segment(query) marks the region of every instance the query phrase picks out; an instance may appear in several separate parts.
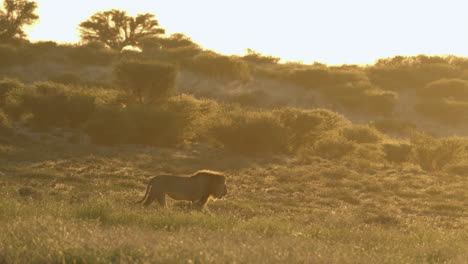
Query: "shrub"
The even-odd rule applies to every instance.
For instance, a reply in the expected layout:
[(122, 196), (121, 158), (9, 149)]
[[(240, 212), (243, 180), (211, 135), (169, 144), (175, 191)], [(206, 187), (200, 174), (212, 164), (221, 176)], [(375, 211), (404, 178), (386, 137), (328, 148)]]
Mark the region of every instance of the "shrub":
[(383, 115), (387, 115), (391, 114), (396, 103), (398, 99), (398, 95), (394, 92), (390, 91), (385, 91), (377, 89), (373, 89), (371, 90), (367, 90), (364, 94), (364, 96), (361, 96), (362, 101), (361, 102), (365, 110), (378, 114)]
[(176, 113), (179, 120), (179, 124), (183, 125), (182, 138), (186, 143), (196, 137), (206, 138), (206, 132), (210, 123), (218, 118), (222, 108), (217, 102), (206, 99), (198, 99), (191, 95), (185, 94), (180, 94), (180, 95), (171, 97), (163, 104), (162, 109), (171, 112)]
[(380, 131), (384, 133), (404, 134), (408, 134), (415, 129), (416, 129), (416, 126), (412, 123), (408, 121), (404, 120), (387, 118), (388, 119), (382, 119), (376, 120), (369, 122), (369, 126), (373, 127)]
[(20, 81), (12, 79), (4, 78), (2, 79), (0, 79), (0, 106), (5, 104), (5, 99), (8, 93), (13, 90), (23, 88), (24, 86)]
[(287, 78), (292, 81), (299, 85), (301, 85), (307, 88), (318, 88), (331, 85), (331, 78), (329, 70), (327, 68), (319, 67), (317, 68), (310, 68), (293, 70)]
[(100, 43), (92, 42), (84, 45), (78, 46), (69, 46), (67, 53), (68, 54), (69, 62), (75, 64), (97, 65), (104, 66), (110, 65), (113, 61), (117, 58), (118, 52), (111, 49), (107, 48)]
[(329, 133), (317, 141), (313, 146), (313, 153), (321, 157), (329, 159), (338, 159), (343, 157), (351, 152), (355, 149), (355, 144), (342, 136), (335, 133)]
[(463, 76), (460, 67), (451, 63), (449, 58), (435, 56), (429, 57), (424, 55), (420, 55), (415, 57), (408, 57), (398, 56), (386, 59), (380, 59), (375, 65), (368, 68), (367, 73), (372, 83), (386, 90), (415, 90), (431, 82), (445, 78), (457, 78)]
[(131, 130), (129, 138), (129, 143), (162, 146), (174, 146), (183, 141), (184, 130), (187, 124), (184, 121), (180, 113), (165, 110), (155, 109), (154, 107), (144, 106), (131, 106), (124, 110), (130, 120), (131, 126)]
[(225, 117), (221, 116), (211, 124), (208, 132), (216, 142), (220, 144), (230, 151), (246, 154), (252, 154), (274, 152), (281, 152), (286, 150), (286, 131), (277, 118), (271, 112), (251, 112), (239, 110), (230, 111)]
[(119, 144), (128, 143), (133, 129), (131, 121), (127, 113), (123, 109), (115, 108), (104, 108), (100, 109), (93, 114), (88, 121), (85, 126), (85, 130), (90, 136), (93, 143), (100, 144), (108, 145), (113, 144)]
[(15, 46), (7, 44), (1, 44), (0, 47), (0, 59), (1, 57), (0, 63), (0, 67), (8, 67), (18, 63), (17, 57), (18, 52), (16, 47), (15, 49)]
[(214, 53), (215, 52), (203, 52), (193, 57), (185, 66), (189, 68), (191, 71), (209, 76), (209, 77), (222, 79), (235, 80), (241, 80), (246, 81), (251, 79), (251, 75), (250, 69), (247, 63), (236, 57), (232, 56), (226, 56)]
[(71, 72), (62, 72), (64, 73), (56, 74), (54, 75), (49, 78), (50, 81), (57, 83), (68, 85), (74, 85), (78, 84), (82, 82), (81, 78), (77, 73)]
[(243, 60), (256, 64), (277, 64), (281, 59), (281, 58), (270, 56), (265, 56), (251, 49), (247, 49), (247, 54), (242, 57)]
[(26, 110), (32, 113), (33, 117), (32, 121), (34, 126), (41, 129), (49, 128), (55, 126), (77, 126), (85, 122), (94, 110), (96, 106), (94, 97), (85, 95), (75, 94), (70, 91), (68, 87), (60, 84), (49, 82), (37, 83), (32, 87), (33, 91), (22, 93), (23, 106)]
[(468, 121), (468, 102), (464, 102), (447, 99), (432, 99), (430, 100), (426, 100), (415, 105), (415, 110), (426, 116), (430, 118), (438, 121), (445, 124), (456, 125)]
[(199, 46), (188, 37), (181, 33), (174, 33), (167, 37), (153, 36), (145, 37), (139, 42), (139, 46), (142, 48), (143, 52), (148, 52), (152, 50), (167, 49), (171, 49), (187, 47), (195, 47)]
[(459, 79), (442, 79), (440, 80), (434, 81), (428, 84), (423, 88), (418, 90), (418, 94), (423, 97), (428, 98), (453, 98), (461, 100), (468, 100), (468, 81)]
[(466, 160), (453, 164), (447, 165), (445, 169), (447, 172), (458, 175), (464, 176), (468, 176), (468, 163)]
[(282, 125), (286, 128), (288, 137), (288, 145), (291, 150), (296, 150), (303, 145), (311, 142), (314, 138), (318, 138), (322, 134), (328, 131), (349, 125), (351, 123), (344, 116), (328, 110), (323, 109), (303, 110), (292, 108), (284, 108), (279, 110), (274, 111), (274, 113), (279, 119)]
[(413, 147), (413, 154), (412, 158), (415, 163), (420, 165), (425, 170), (439, 170), (450, 164), (455, 164), (466, 157), (466, 149), (467, 143), (464, 139), (453, 137), (442, 138), (438, 139), (423, 133), (415, 133), (410, 140)]
[(410, 144), (400, 143), (387, 143), (382, 145), (382, 149), (385, 154), (385, 157), (387, 161), (398, 163), (409, 161), (411, 155), (412, 147)]
[(0, 109), (0, 136), (9, 136), (13, 134), (13, 127), (7, 115)]
[(375, 129), (365, 125), (356, 125), (354, 126), (349, 126), (344, 128), (340, 131), (343, 136), (347, 139), (351, 141), (353, 141), (357, 143), (375, 143), (379, 142), (382, 138), (382, 135)]
[(154, 103), (155, 101), (164, 99), (171, 95), (175, 90), (175, 84), (177, 71), (174, 66), (155, 62), (129, 61), (122, 61), (114, 67), (114, 73), (119, 86), (130, 94), (141, 104), (147, 104)]
[(124, 108), (105, 108), (101, 109), (94, 114), (86, 125), (85, 129), (94, 143), (110, 145), (113, 144), (139, 144), (161, 146), (174, 146), (182, 143), (186, 140), (187, 128), (192, 124), (190, 118), (186, 116), (191, 113), (173, 111), (168, 109), (154, 107), (146, 105), (134, 105)]

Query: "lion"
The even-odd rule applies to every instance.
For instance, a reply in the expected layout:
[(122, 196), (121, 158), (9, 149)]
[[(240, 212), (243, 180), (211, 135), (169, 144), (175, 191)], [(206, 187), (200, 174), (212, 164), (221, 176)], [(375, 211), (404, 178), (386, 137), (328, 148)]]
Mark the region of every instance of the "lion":
[(144, 206), (148, 206), (156, 199), (162, 207), (166, 208), (166, 195), (176, 200), (180, 200), (191, 201), (192, 207), (201, 211), (210, 199), (220, 199), (227, 195), (226, 177), (222, 173), (208, 170), (200, 170), (191, 175), (185, 176), (159, 175), (152, 178), (149, 182), (143, 199), (135, 203), (143, 202)]

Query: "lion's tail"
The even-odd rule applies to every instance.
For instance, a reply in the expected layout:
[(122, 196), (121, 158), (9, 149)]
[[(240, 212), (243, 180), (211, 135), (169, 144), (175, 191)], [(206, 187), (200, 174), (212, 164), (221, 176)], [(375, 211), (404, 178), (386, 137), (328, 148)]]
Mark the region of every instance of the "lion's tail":
[(141, 203), (146, 200), (149, 194), (151, 187), (152, 186), (151, 181), (150, 181), (147, 186), (145, 194), (143, 198), (144, 199), (138, 200), (140, 201), (135, 202), (136, 204)]

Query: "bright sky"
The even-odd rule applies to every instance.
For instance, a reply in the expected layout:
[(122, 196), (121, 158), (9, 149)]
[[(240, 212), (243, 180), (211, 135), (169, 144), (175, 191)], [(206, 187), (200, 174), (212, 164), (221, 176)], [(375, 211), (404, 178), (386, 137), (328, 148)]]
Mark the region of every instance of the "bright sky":
[(28, 30), (30, 40), (52, 40), (62, 42), (78, 42), (77, 25), (96, 12), (113, 8), (126, 10), (132, 15), (139, 13), (154, 13), (162, 26), (169, 33), (182, 32), (204, 47), (226, 54), (244, 54), (247, 47), (262, 53), (276, 56), (292, 61), (299, 60), (309, 64), (315, 61), (330, 64), (349, 64), (374, 63), (376, 59), (398, 55), (416, 55), (420, 54), (468, 56), (468, 1), (464, 0), (309, 0), (172, 0), (83, 0), (78, 1), (58, 0), (36, 0), (39, 6), (40, 23)]

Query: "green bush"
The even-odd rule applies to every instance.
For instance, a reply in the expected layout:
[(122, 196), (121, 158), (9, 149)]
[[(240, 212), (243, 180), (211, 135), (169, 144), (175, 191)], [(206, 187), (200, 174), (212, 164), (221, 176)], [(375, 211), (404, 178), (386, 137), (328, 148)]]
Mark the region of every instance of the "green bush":
[(53, 76), (49, 77), (49, 81), (62, 84), (69, 85), (76, 85), (82, 82), (81, 78), (77, 73), (71, 72), (63, 72), (59, 74), (54, 74)]
[(13, 127), (8, 117), (3, 111), (4, 110), (0, 109), (0, 136), (9, 136), (13, 134)]
[(281, 59), (281, 58), (270, 56), (265, 56), (251, 49), (247, 49), (247, 54), (242, 57), (243, 60), (256, 64), (277, 64)]
[(321, 157), (329, 159), (338, 159), (343, 157), (350, 153), (355, 149), (356, 145), (351, 141), (342, 136), (341, 136), (336, 133), (330, 133), (324, 136), (317, 141), (313, 146), (313, 153)]
[(112, 144), (138, 144), (160, 146), (174, 146), (181, 144), (190, 139), (186, 130), (192, 125), (191, 112), (175, 111), (167, 106), (158, 108), (146, 105), (133, 105), (125, 108), (105, 108), (101, 109), (94, 114), (86, 124), (85, 129), (94, 143), (111, 145)]
[(345, 138), (351, 141), (358, 143), (375, 143), (379, 142), (382, 138), (382, 135), (375, 129), (365, 125), (353, 125), (355, 126), (350, 126), (343, 128), (340, 132)]
[(382, 119), (376, 120), (369, 122), (369, 126), (373, 127), (380, 131), (384, 133), (393, 134), (401, 134), (405, 135), (408, 134), (415, 129), (416, 129), (416, 126), (412, 123), (408, 121), (404, 120), (387, 118), (386, 119)]
[(428, 98), (452, 98), (460, 100), (468, 100), (468, 81), (459, 79), (441, 79), (428, 84), (424, 87), (418, 90), (418, 94), (423, 97)]
[(33, 114), (32, 123), (36, 128), (45, 129), (56, 126), (78, 126), (85, 122), (96, 108), (95, 97), (77, 94), (70, 91), (69, 87), (60, 84), (49, 82), (45, 82), (43, 83), (37, 83), (33, 86), (31, 91), (23, 92), (21, 97), (22, 99), (22, 107)]
[(132, 126), (133, 125), (129, 116), (123, 109), (117, 108), (104, 108), (100, 109), (93, 114), (85, 125), (85, 130), (89, 135), (93, 143), (100, 144), (108, 145), (115, 144), (120, 144), (129, 143), (129, 140), (134, 130)]
[(409, 161), (411, 155), (412, 147), (410, 144), (400, 143), (387, 143), (382, 145), (382, 149), (385, 155), (386, 160), (392, 162), (399, 163)]
[(12, 45), (6, 44), (0, 44), (0, 67), (9, 67), (18, 63), (18, 51), (16, 47)]
[(6, 103), (5, 100), (6, 97), (8, 93), (16, 89), (20, 89), (24, 87), (24, 86), (20, 81), (12, 79), (4, 78), (2, 79), (0, 79), (0, 106), (4, 105)]
[(197, 137), (201, 140), (206, 140), (207, 134), (206, 132), (211, 122), (219, 117), (219, 115), (223, 107), (213, 100), (203, 99), (198, 99), (191, 95), (185, 94), (181, 94), (169, 98), (162, 106), (163, 110), (175, 113), (178, 119), (179, 124), (183, 125), (182, 137), (186, 143)]
[(293, 151), (298, 149), (305, 144), (310, 144), (322, 134), (332, 130), (338, 129), (345, 126), (350, 125), (350, 122), (343, 116), (334, 112), (324, 109), (304, 110), (292, 108), (285, 108), (274, 111), (275, 116), (278, 116), (281, 123), (287, 131), (289, 149)]
[(414, 107), (417, 112), (419, 112), (427, 117), (435, 120), (445, 124), (455, 125), (463, 123), (468, 121), (468, 102), (458, 101), (447, 99), (435, 99), (425, 100), (415, 105)]
[(68, 62), (73, 64), (90, 65), (106, 66), (111, 64), (113, 61), (117, 59), (119, 53), (109, 48), (107, 48), (101, 43), (92, 42), (84, 45), (77, 46), (73, 45), (68, 47), (67, 52), (67, 56)]
[(243, 110), (234, 110), (219, 118), (212, 123), (208, 131), (213, 140), (220, 144), (225, 148), (231, 151), (244, 154), (272, 153), (285, 152), (287, 143), (286, 136), (286, 129), (281, 125), (279, 120), (270, 112), (251, 112)]
[(246, 81), (251, 79), (251, 72), (249, 67), (247, 63), (236, 57), (232, 56), (226, 56), (218, 54), (213, 52), (208, 52), (206, 51), (193, 57), (185, 66), (191, 71), (205, 75), (214, 78), (234, 80), (241, 80)]
[(174, 66), (155, 62), (131, 61), (121, 61), (114, 67), (114, 74), (118, 85), (125, 91), (132, 95), (139, 104), (150, 104), (166, 98), (175, 92), (175, 84), (177, 72)]
[(150, 145), (163, 146), (174, 146), (183, 141), (184, 130), (188, 124), (183, 122), (182, 114), (170, 111), (157, 109), (147, 106), (132, 106), (125, 109), (125, 111), (131, 121), (131, 132), (129, 138), (129, 143)]
[(426, 85), (431, 82), (442, 79), (459, 78), (463, 76), (463, 70), (457, 65), (453, 63), (449, 57), (430, 56), (420, 55), (419, 56), (411, 57), (398, 56), (386, 59), (381, 59), (373, 66), (367, 68), (367, 74), (373, 84), (386, 90), (416, 90)]
[(450, 164), (455, 164), (466, 158), (467, 151), (466, 149), (468, 145), (466, 139), (455, 137), (437, 138), (421, 133), (415, 133), (410, 140), (413, 147), (413, 151), (412, 158), (415, 163), (420, 165), (422, 169), (430, 171), (439, 170)]
[(446, 171), (453, 174), (464, 176), (468, 176), (468, 162), (465, 160), (464, 160), (457, 163), (448, 165), (446, 166), (445, 171)]

